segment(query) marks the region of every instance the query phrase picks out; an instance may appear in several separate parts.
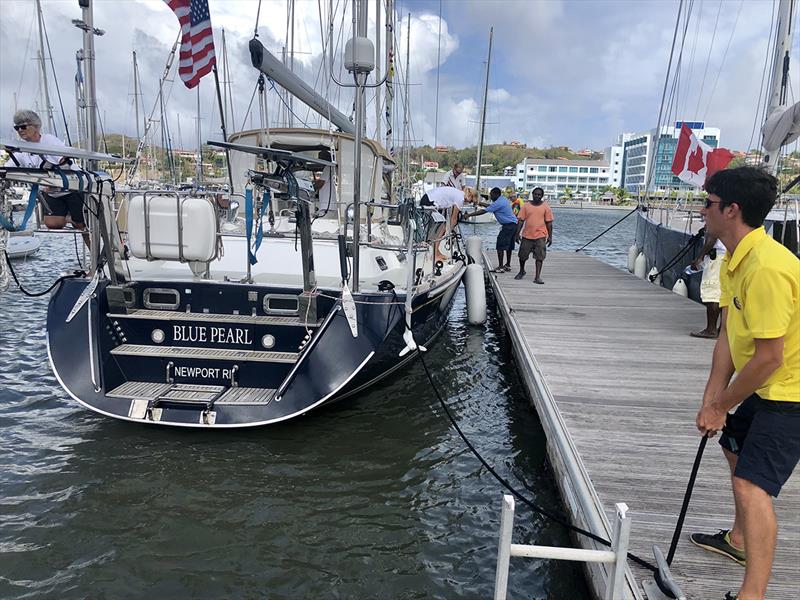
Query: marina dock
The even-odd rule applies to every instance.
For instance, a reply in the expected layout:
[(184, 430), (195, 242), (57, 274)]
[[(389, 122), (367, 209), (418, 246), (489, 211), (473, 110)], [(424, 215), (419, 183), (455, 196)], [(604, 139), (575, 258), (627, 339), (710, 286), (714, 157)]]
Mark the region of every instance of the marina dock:
[[(531, 271), (523, 281), (514, 280), (514, 272), (488, 275), (512, 341), (519, 370), (548, 437), (548, 453), (565, 506), (574, 524), (610, 539), (616, 502), (627, 502), (632, 520), (629, 552), (653, 562), (652, 544), (656, 544), (667, 553), (700, 439), (694, 423), (709, 369), (714, 341), (689, 337), (689, 332), (705, 326), (705, 307), (583, 254), (550, 252), (543, 271), (544, 285), (533, 285)], [(727, 558), (696, 548), (689, 540), (689, 533), (700, 531), (713, 533), (732, 524), (733, 504), (727, 464), (715, 438), (707, 445), (671, 571), (689, 599), (721, 600), (728, 590), (737, 591), (745, 570)], [(800, 597), (800, 478), (795, 472), (775, 502), (779, 525), (778, 545), (767, 598), (788, 600)], [(653, 574), (629, 560), (626, 598), (645, 598), (641, 582)], [(589, 585), (600, 598), (605, 588), (607, 566), (587, 563)], [(576, 536), (584, 548), (604, 549), (582, 536)]]

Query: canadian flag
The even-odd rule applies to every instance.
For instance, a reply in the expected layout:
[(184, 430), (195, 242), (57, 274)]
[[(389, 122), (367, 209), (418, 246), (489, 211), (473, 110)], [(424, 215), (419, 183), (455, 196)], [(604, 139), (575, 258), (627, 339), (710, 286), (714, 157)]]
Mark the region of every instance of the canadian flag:
[(699, 187), (703, 186), (708, 177), (727, 166), (734, 157), (733, 153), (723, 148), (714, 149), (696, 138), (691, 129), (683, 122), (671, 170), (681, 180)]

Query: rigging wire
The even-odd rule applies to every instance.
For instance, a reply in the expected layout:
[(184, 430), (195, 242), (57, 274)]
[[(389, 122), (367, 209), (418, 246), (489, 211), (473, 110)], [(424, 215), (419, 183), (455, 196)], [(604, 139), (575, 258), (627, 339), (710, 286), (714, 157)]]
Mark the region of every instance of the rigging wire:
[[(25, 66), (27, 65), (30, 43), (32, 37), (33, 25), (34, 21), (33, 16), (34, 12), (31, 12), (31, 20), (30, 24), (28, 37), (22, 63), (21, 62), (22, 67), (20, 71), (20, 78), (17, 89), (17, 97), (19, 97), (21, 93), (22, 84), (24, 79), (25, 71)], [(16, 111), (16, 105), (15, 108)]]
[(701, 98), (704, 90), (706, 77), (707, 75), (717, 30), (723, 0), (720, 0), (715, 21), (705, 66), (701, 82), (700, 92), (697, 99), (696, 107), (694, 112), (695, 116), (699, 114)]
[[(764, 121), (759, 119), (762, 100), (762, 95), (764, 96), (765, 104), (768, 102), (768, 90), (770, 86), (770, 82), (768, 80), (765, 87), (765, 80), (767, 80), (767, 71), (769, 67), (769, 56), (772, 45), (772, 38), (775, 22), (775, 12), (776, 4), (773, 0), (773, 9), (770, 21), (770, 32), (768, 37), (767, 50), (765, 54), (765, 58), (760, 86), (751, 135), (746, 150), (746, 154), (749, 158), (758, 125)], [(754, 156), (760, 156), (760, 148), (755, 151)], [(776, 39), (777, 44), (777, 31), (775, 31)]]
[(440, 80), (441, 54), (441, 34), (442, 12), (442, 0), (439, 0), (439, 10), (438, 33), (437, 58), (436, 85), (435, 121), (434, 126), (434, 149), (437, 144), (438, 125), (439, 107)]
[(740, 0), (740, 2), (736, 17), (720, 64), (709, 98), (706, 108), (703, 114), (703, 121), (705, 121), (706, 116), (710, 108), (719, 80), (733, 37), (735, 33), (739, 18), (744, 4), (744, 0)]
[(59, 85), (58, 80), (54, 66), (53, 61), (51, 48), (44, 18), (42, 16), (42, 26), (48, 53), (50, 60), (50, 64), (60, 109), (65, 129), (65, 132), (68, 146), (72, 145), (71, 137), (70, 134)]

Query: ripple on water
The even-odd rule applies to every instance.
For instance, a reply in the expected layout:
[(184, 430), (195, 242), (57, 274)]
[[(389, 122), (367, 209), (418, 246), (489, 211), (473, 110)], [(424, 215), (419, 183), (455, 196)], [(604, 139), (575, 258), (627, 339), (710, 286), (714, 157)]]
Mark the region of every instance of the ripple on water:
[[(43, 327), (47, 298), (29, 299), (12, 290), (0, 296), (0, 322), (15, 324), (0, 330), (0, 507), (0, 598), (154, 597), (263, 597), (267, 589), (270, 599), (323, 598), (448, 599), (490, 597), (493, 587), (501, 487), (467, 451), (452, 429), (418, 362), (366, 393), (284, 425), (243, 432), (191, 432), (139, 427), (102, 418), (79, 407), (62, 391), (49, 371)], [(425, 359), (457, 422), (502, 476), (523, 483), (537, 503), (560, 506), (545, 459), (544, 436), (512, 366), (507, 340), (496, 316), (491, 316), (485, 327), (466, 326), (463, 292), (459, 290), (449, 324)], [(579, 569), (565, 563), (530, 561), (512, 567), (509, 597), (582, 598), (586, 592)], [(25, 285), (39, 290), (75, 261), (72, 241), (59, 236), (47, 239), (38, 257), (17, 268)], [(565, 531), (520, 509), (515, 523), (515, 543), (569, 544)]]

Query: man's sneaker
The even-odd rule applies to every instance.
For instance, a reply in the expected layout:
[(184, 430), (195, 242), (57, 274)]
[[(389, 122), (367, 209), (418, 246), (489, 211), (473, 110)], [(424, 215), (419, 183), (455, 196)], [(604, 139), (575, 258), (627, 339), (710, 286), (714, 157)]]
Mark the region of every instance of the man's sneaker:
[(521, 271), (515, 275), (514, 279), (516, 280), (520, 280), (524, 278), (526, 274), (524, 271)]
[(737, 600), (739, 595), (729, 591), (725, 595), (723, 599), (724, 600)]
[(731, 559), (743, 566), (746, 566), (745, 551), (732, 545), (730, 538), (730, 530), (721, 530), (716, 534), (695, 533), (690, 535), (690, 541), (697, 546), (722, 555)]

